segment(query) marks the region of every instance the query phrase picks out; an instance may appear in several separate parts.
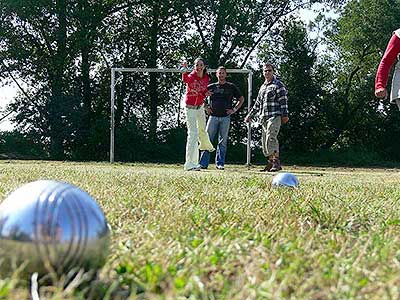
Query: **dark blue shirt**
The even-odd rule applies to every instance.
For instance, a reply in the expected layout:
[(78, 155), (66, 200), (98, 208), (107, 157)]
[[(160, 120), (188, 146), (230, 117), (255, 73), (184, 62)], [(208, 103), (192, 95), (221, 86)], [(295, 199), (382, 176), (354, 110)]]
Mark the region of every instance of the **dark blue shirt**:
[(212, 110), (211, 116), (223, 117), (227, 116), (226, 109), (232, 109), (232, 102), (233, 98), (239, 99), (242, 95), (238, 88), (234, 84), (229, 82), (225, 82), (224, 84), (215, 83), (208, 85), (208, 90), (212, 92), (212, 94), (210, 97), (209, 104)]

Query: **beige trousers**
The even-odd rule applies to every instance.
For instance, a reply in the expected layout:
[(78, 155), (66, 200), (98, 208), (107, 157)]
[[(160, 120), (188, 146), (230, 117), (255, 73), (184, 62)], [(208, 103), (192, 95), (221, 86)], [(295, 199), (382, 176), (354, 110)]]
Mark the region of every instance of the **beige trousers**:
[(262, 122), (262, 148), (264, 156), (268, 158), (271, 155), (276, 152), (279, 153), (279, 147), (278, 134), (280, 130), (281, 124), (281, 116), (277, 116), (267, 119), (263, 119)]
[(206, 127), (206, 121), (204, 109), (204, 105), (197, 109), (185, 108), (187, 127), (186, 159), (185, 159), (184, 170), (189, 170), (195, 168), (199, 166), (199, 149), (202, 150), (213, 151), (215, 150), (211, 142), (210, 142), (208, 134), (205, 129)]

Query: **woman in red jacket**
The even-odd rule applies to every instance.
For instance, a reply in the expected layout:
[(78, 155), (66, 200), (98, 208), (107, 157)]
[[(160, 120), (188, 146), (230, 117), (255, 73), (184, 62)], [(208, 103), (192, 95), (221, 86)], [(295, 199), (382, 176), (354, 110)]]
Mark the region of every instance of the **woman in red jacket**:
[[(398, 57), (400, 53), (400, 29), (397, 29), (393, 34), (388, 44), (384, 55), (382, 58), (376, 74), (375, 85), (375, 93), (376, 97), (381, 98), (387, 98), (387, 88), (386, 88), (390, 70), (395, 61)], [(392, 81), (391, 92), (390, 99), (392, 103), (396, 103), (400, 110), (400, 62), (397, 62), (394, 73)]]
[[(186, 83), (185, 104), (185, 109), (187, 124), (187, 126), (186, 160), (184, 166), (184, 170), (200, 170), (199, 159), (199, 150), (215, 151), (215, 150), (209, 139), (209, 137), (205, 129), (206, 121), (204, 107), (204, 98), (210, 95), (207, 89), (210, 79), (205, 67), (204, 60), (200, 58), (196, 58), (194, 65), (194, 70), (190, 73), (186, 71), (182, 75), (182, 80)], [(183, 62), (182, 66), (187, 69), (187, 64)]]

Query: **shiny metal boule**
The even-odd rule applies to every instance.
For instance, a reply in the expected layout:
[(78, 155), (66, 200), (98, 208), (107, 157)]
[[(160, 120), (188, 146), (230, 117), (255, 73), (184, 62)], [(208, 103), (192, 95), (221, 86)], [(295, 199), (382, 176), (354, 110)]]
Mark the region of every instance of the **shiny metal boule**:
[(55, 271), (59, 275), (75, 269), (83, 268), (87, 270), (97, 269), (104, 264), (108, 251), (110, 236), (108, 225), (102, 210), (89, 194), (73, 185), (59, 181), (41, 180), (26, 184), (12, 192), (0, 205), (0, 271), (8, 273), (21, 265), (25, 266), (23, 272), (30, 274), (36, 272), (42, 275)]
[(283, 173), (279, 173), (275, 176), (274, 177), (272, 181), (272, 186), (273, 188), (280, 187), (287, 187), (294, 188), (298, 187), (299, 183), (299, 181), (297, 177), (293, 174), (292, 173), (288, 173), (282, 172)]

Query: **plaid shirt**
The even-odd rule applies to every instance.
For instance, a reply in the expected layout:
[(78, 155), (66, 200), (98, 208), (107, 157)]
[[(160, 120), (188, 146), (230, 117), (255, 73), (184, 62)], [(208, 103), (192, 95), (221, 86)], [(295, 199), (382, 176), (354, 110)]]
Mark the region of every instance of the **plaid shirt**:
[(260, 89), (255, 103), (249, 113), (248, 116), (252, 119), (259, 111), (261, 118), (268, 118), (276, 116), (288, 116), (287, 94), (287, 90), (281, 81), (274, 76), (273, 80), (268, 83), (264, 82)]

